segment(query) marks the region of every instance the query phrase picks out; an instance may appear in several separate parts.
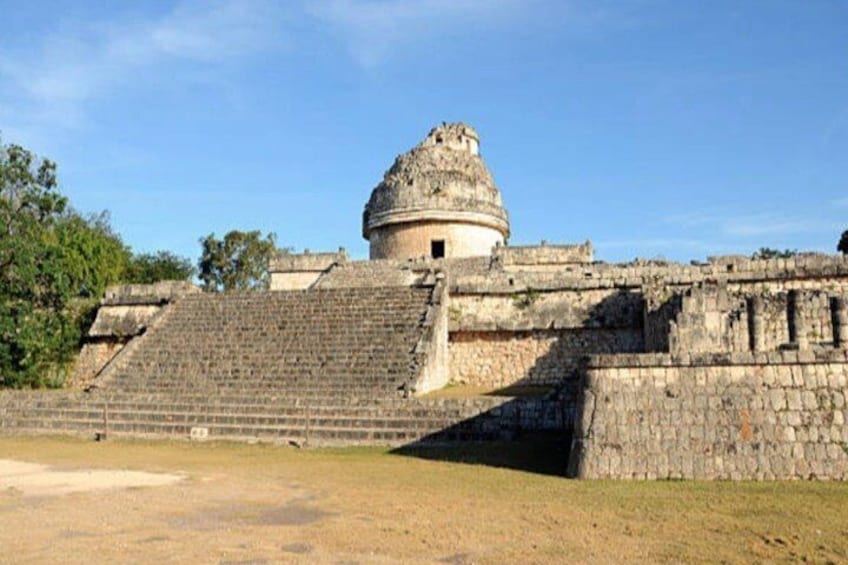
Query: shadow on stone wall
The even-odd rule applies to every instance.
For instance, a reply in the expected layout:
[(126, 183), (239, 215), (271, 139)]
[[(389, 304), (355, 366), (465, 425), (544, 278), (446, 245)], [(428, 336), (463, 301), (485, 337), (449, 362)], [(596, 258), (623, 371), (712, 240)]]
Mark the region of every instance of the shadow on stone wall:
[[(567, 475), (575, 413), (579, 414), (577, 399), (586, 356), (583, 352), (574, 354), (574, 363), (564, 366), (559, 384), (555, 386), (538, 386), (519, 383), (485, 394), (491, 396), (514, 397), (502, 404), (396, 449), (392, 450), (393, 454), (431, 460), (488, 466), (562, 477)], [(561, 354), (561, 350), (554, 346), (548, 353), (537, 360), (535, 366), (549, 367)]]
[(407, 457), (472, 465), (483, 465), (545, 475), (565, 476), (568, 459), (568, 450), (571, 443), (571, 433), (564, 425), (561, 401), (540, 398), (536, 399), (515, 399), (415, 441), (392, 450), (392, 454)]
[[(539, 357), (524, 377), (505, 388), (491, 392), (486, 396), (516, 396), (506, 403), (392, 451), (396, 454), (434, 460), (499, 467), (555, 476), (566, 476), (568, 472), (575, 418), (582, 410), (580, 391), (588, 355), (602, 353), (643, 352), (642, 321), (643, 300), (638, 294), (622, 290), (597, 303), (589, 312), (583, 328), (565, 329), (547, 353)], [(535, 386), (533, 375), (549, 372), (553, 367), (558, 373), (555, 385)]]

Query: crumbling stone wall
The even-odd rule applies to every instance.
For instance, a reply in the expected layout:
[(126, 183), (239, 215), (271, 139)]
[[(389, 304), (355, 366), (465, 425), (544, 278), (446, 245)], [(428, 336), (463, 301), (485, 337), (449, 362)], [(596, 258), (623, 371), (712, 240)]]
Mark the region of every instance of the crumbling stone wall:
[(599, 356), (590, 358), (582, 387), (569, 467), (572, 475), (583, 478), (651, 479), (658, 478), (725, 479), (848, 479), (848, 351), (841, 349), (673, 357), (665, 354)]
[(732, 295), (727, 291), (726, 285), (698, 283), (682, 295), (680, 310), (670, 324), (669, 333), (669, 350), (673, 353), (684, 351), (690, 353), (731, 351), (740, 346), (739, 341), (743, 341), (744, 347), (747, 351), (747, 304), (743, 298)]
[(832, 346), (839, 330), (839, 305), (844, 303), (844, 297), (831, 295), (829, 291), (793, 290), (776, 294), (730, 292), (725, 283), (698, 283), (680, 294), (680, 306), (669, 324), (669, 352), (673, 354), (717, 352), (773, 351), (789, 347), (803, 349), (815, 346)]

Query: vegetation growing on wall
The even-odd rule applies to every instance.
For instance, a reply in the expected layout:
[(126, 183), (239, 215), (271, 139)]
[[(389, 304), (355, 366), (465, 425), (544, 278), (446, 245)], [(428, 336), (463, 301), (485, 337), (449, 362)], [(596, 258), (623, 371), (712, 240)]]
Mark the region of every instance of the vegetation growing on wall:
[(765, 247), (761, 247), (759, 250), (752, 254), (752, 259), (762, 259), (789, 258), (798, 255), (798, 250), (785, 249), (783, 250)]
[(511, 297), (514, 307), (519, 310), (525, 310), (533, 306), (537, 302), (540, 297), (540, 293), (534, 289), (529, 288), (525, 291), (512, 294)]

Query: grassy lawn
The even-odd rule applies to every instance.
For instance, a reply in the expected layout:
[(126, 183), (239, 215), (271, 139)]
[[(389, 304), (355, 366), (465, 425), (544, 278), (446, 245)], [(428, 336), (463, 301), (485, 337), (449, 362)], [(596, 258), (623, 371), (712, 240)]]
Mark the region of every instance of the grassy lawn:
[(332, 563), (400, 563), (705, 562), (749, 563), (797, 562), (848, 563), (848, 484), (829, 482), (579, 482), (555, 476), (562, 447), (539, 439), (521, 445), (505, 444), (392, 452), (373, 448), (299, 450), (263, 445), (109, 440), (101, 443), (54, 437), (1, 437), (0, 458), (50, 464), (62, 469), (122, 469), (186, 474), (187, 479), (171, 485), (39, 496), (0, 486), (0, 562), (141, 562), (268, 563), (289, 562)]

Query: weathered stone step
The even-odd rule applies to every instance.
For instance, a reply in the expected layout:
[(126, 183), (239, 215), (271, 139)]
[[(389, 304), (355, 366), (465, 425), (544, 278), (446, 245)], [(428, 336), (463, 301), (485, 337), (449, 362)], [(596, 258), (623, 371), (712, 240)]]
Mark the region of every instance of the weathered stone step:
[[(225, 412), (192, 409), (184, 410), (161, 410), (115, 409), (100, 410), (87, 407), (57, 408), (49, 407), (38, 407), (26, 410), (25, 415), (29, 417), (37, 417), (48, 420), (56, 419), (104, 421), (104, 417), (110, 421), (175, 421), (190, 422), (258, 424), (288, 426), (304, 426), (310, 423), (321, 425), (332, 422), (341, 427), (357, 427), (368, 426), (380, 428), (396, 426), (405, 427), (449, 425), (464, 418), (471, 418), (479, 414), (472, 412), (461, 413), (454, 411), (446, 412), (434, 410), (428, 412), (404, 410), (394, 410), (384, 413), (345, 410), (341, 411), (326, 410), (317, 412), (301, 410), (293, 413), (276, 414), (272, 413), (258, 413), (248, 410), (236, 410)], [(23, 411), (7, 411), (5, 415), (12, 415)]]
[(319, 413), (328, 412), (332, 413), (361, 412), (370, 413), (397, 410), (419, 414), (434, 410), (444, 413), (476, 411), (495, 409), (511, 400), (507, 398), (439, 399), (398, 399), (320, 398), (321, 404), (312, 399), (297, 397), (264, 398), (252, 396), (233, 396), (211, 397), (207, 395), (133, 395), (129, 394), (89, 395), (80, 394), (66, 395), (45, 393), (40, 395), (0, 397), (0, 409), (44, 409), (59, 410), (81, 406), (100, 411), (105, 407), (109, 409), (155, 409), (168, 410), (191, 409), (216, 410), (241, 410), (261, 413), (287, 410), (295, 412), (309, 409)]
[(424, 320), (431, 300), (432, 288), (396, 288), (382, 289), (339, 289), (304, 292), (267, 292), (217, 295), (203, 294), (189, 295), (171, 304), (161, 320), (139, 339), (138, 346), (116, 359), (104, 381), (104, 386), (129, 392), (158, 391), (179, 394), (193, 387), (219, 392), (231, 389), (259, 394), (271, 391), (306, 391), (310, 394), (347, 395), (356, 391), (374, 396), (394, 394), (398, 387), (413, 380), (420, 369), (420, 356), (416, 347), (425, 334)]
[[(395, 444), (411, 442), (427, 437), (440, 440), (489, 440), (503, 438), (503, 433), (468, 428), (464, 430), (459, 428), (446, 430), (435, 428), (393, 428), (377, 429), (364, 427), (355, 429), (340, 427), (316, 426), (308, 428), (286, 428), (275, 426), (234, 426), (221, 424), (202, 426), (172, 422), (110, 422), (105, 432), (111, 435), (189, 438), (193, 428), (204, 427), (209, 438), (243, 440), (257, 438), (308, 441), (315, 444), (325, 443), (342, 444), (358, 443)], [(20, 418), (13, 420), (3, 420), (3, 429), (23, 433), (63, 433), (68, 432), (87, 435), (104, 431), (102, 424), (91, 420), (43, 420), (35, 418)]]

